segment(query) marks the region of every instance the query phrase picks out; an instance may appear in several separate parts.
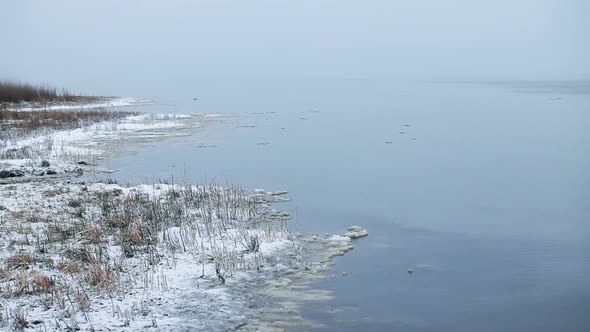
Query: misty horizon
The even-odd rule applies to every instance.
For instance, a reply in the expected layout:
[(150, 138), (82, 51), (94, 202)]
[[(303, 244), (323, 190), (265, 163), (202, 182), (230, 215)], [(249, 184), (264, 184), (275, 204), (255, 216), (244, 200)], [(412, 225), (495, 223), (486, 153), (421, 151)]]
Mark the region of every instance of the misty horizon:
[(472, 1), (456, 0), (443, 4), (436, 1), (404, 2), (374, 1), (362, 3), (327, 1), (280, 2), (258, 1), (246, 4), (227, 1), (191, 2), (177, 0), (165, 3), (157, 1), (127, 2), (104, 1), (98, 2), (53, 1), (49, 3), (27, 1), (5, 4), (1, 16), (4, 31), (13, 31), (4, 38), (6, 45), (0, 66), (3, 79), (40, 82), (77, 89), (85, 89), (84, 81), (187, 80), (253, 80), (331, 78), (361, 79), (368, 78), (401, 78), (439, 80), (548, 80), (565, 79), (582, 80), (590, 78), (590, 47), (584, 34), (590, 27), (583, 15), (590, 7), (585, 1), (525, 1), (514, 4), (507, 0), (475, 5)]

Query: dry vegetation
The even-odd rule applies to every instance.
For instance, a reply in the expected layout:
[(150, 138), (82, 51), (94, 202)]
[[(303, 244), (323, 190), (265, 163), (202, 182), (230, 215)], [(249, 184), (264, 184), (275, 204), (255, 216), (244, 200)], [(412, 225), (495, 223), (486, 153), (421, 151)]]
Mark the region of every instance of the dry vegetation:
[(116, 112), (103, 109), (60, 111), (51, 111), (47, 110), (35, 111), (0, 110), (0, 140), (4, 140), (24, 135), (28, 135), (45, 129), (54, 130), (64, 130), (81, 128), (95, 122), (107, 121), (120, 119), (133, 114), (128, 112)]
[[(29, 296), (28, 304), (34, 298), (48, 310), (57, 308), (66, 314), (61, 316), (60, 326), (73, 326), (77, 324), (74, 318), (77, 314), (87, 315), (94, 298), (101, 295), (111, 299), (138, 290), (167, 289), (166, 267), (175, 265), (177, 255), (190, 253), (201, 267), (197, 273), (204, 277), (214, 278), (222, 283), (237, 272), (260, 269), (264, 262), (260, 248), (261, 243), (290, 237), (287, 227), (288, 215), (271, 209), (267, 203), (270, 196), (250, 195), (238, 187), (223, 188), (214, 184), (205, 186), (156, 185), (152, 190), (122, 188), (116, 185), (103, 186), (99, 190), (82, 185), (62, 185), (51, 190), (39, 191), (44, 203), (21, 200), (26, 211), (13, 211), (9, 214), (0, 215), (0, 278), (0, 293), (2, 298), (13, 299)], [(13, 327), (21, 328), (29, 323), (28, 312), (10, 312)], [(1, 194), (15, 196), (22, 187), (15, 187)], [(34, 205), (44, 205), (35, 212)], [(112, 312), (118, 310), (113, 303)]]
[[(46, 86), (36, 86), (24, 83), (5, 82), (0, 82), (0, 141), (37, 133), (41, 130), (64, 130), (80, 128), (91, 123), (119, 119), (132, 114), (130, 113), (109, 111), (105, 109), (77, 110), (52, 110), (46, 107), (57, 104), (82, 104), (97, 101), (104, 100), (104, 97), (95, 97), (72, 95), (66, 90), (58, 91), (57, 89)], [(34, 110), (18, 110), (21, 105), (31, 105), (35, 106)]]
[(76, 102), (93, 100), (94, 97), (77, 96), (70, 93), (64, 89), (60, 91), (51, 87), (43, 85), (35, 86), (30, 84), (2, 81), (0, 84), (0, 103), (38, 102)]

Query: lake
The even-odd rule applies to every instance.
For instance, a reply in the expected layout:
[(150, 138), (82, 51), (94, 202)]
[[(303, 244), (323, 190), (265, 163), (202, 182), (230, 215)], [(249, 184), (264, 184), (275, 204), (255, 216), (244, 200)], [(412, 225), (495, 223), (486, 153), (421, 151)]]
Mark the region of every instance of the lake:
[(322, 331), (590, 331), (590, 214), (590, 82), (427, 82), (421, 81), (320, 79), (316, 80), (248, 81), (142, 82), (132, 86), (112, 86), (113, 94), (155, 98), (158, 104), (139, 108), (143, 111), (217, 114), (186, 136), (127, 146), (124, 155), (105, 161), (104, 166), (120, 170), (109, 176), (124, 182), (148, 182), (173, 177), (177, 181), (235, 183), (246, 187), (288, 191), (292, 202), (277, 206), (295, 215), (292, 228), (307, 232), (342, 234), (348, 226), (358, 224), (369, 230), (369, 237), (355, 241), (355, 249), (337, 260), (332, 273), (313, 287), (334, 291), (331, 301), (306, 303), (302, 315), (322, 324)]

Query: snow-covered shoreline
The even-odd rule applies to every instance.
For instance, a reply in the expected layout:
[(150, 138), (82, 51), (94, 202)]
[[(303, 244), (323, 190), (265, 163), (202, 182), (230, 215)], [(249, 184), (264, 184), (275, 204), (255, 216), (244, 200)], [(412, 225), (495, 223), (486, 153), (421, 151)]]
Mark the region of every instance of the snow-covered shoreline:
[(138, 140), (160, 138), (164, 136), (173, 136), (182, 134), (182, 130), (199, 126), (206, 115), (194, 114), (152, 113), (124, 113), (124, 116), (104, 121), (82, 124), (79, 128), (62, 130), (42, 129), (28, 135), (16, 135), (0, 141), (0, 183), (26, 180), (42, 176), (59, 176), (80, 174), (86, 170), (93, 169), (92, 165), (118, 151), (117, 143)]
[(6, 110), (11, 111), (18, 111), (22, 112), (35, 111), (49, 111), (72, 110), (83, 110), (119, 107), (136, 106), (152, 104), (156, 101), (150, 99), (140, 98), (110, 97), (90, 97), (87, 101), (77, 102), (31, 102), (9, 103), (3, 105)]
[[(286, 197), (265, 192), (247, 192), (238, 187), (223, 188), (216, 185), (198, 186), (161, 184), (132, 186), (98, 183), (69, 183), (58, 180), (0, 186), (0, 229), (0, 262), (0, 288), (3, 310), (15, 317), (5, 317), (5, 323), (11, 325), (19, 312), (26, 315), (31, 328), (55, 329), (68, 327), (99, 330), (167, 330), (226, 331), (248, 326), (248, 330), (280, 331), (295, 321), (299, 327), (309, 323), (297, 318), (293, 304), (299, 300), (321, 299), (327, 294), (303, 289), (307, 281), (318, 277), (329, 268), (331, 257), (343, 254), (352, 248), (351, 239), (344, 236), (323, 236), (292, 233), (288, 229), (288, 215), (273, 209), (270, 203), (284, 201)], [(261, 298), (273, 298), (276, 304), (270, 309)], [(214, 210), (218, 204), (237, 207), (229, 210)], [(161, 214), (157, 221), (152, 213)], [(157, 210), (151, 213), (146, 207)]]
[[(150, 114), (130, 114), (120, 119), (95, 123), (71, 130), (53, 131), (4, 142), (0, 149), (0, 170), (18, 170), (24, 172), (22, 176), (0, 179), (0, 325), (0, 329), (47, 330), (77, 329), (99, 331), (125, 330), (182, 331), (283, 331), (295, 327), (304, 330), (314, 325), (297, 314), (297, 308), (305, 301), (326, 299), (328, 293), (308, 288), (310, 281), (322, 277), (332, 264), (332, 257), (343, 254), (352, 248), (352, 237), (367, 235), (361, 228), (351, 228), (345, 236), (327, 236), (291, 232), (289, 214), (274, 209), (273, 204), (288, 200), (286, 191), (244, 190), (237, 186), (221, 187), (217, 185), (161, 184), (127, 186), (110, 183), (76, 181), (71, 175), (79, 170), (91, 169), (95, 162), (116, 152), (118, 146), (112, 144), (172, 135), (182, 129), (200, 125), (206, 115)], [(34, 182), (12, 181), (16, 178), (39, 180)]]

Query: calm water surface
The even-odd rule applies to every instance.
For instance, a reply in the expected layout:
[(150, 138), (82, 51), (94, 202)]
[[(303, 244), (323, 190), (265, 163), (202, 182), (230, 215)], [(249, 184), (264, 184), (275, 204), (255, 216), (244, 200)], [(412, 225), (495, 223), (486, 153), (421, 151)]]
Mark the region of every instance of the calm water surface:
[[(334, 291), (334, 300), (306, 305), (302, 314), (323, 324), (325, 331), (590, 331), (590, 153), (590, 85), (586, 82), (557, 82), (428, 83), (379, 80), (262, 81), (145, 83), (130, 87), (113, 87), (128, 94), (159, 99), (160, 104), (145, 108), (149, 111), (216, 113), (224, 116), (209, 119), (204, 127), (194, 129), (190, 136), (129, 147), (128, 155), (107, 161), (104, 165), (121, 170), (114, 177), (124, 181), (139, 182), (171, 177), (196, 182), (214, 180), (273, 190), (288, 190), (293, 201), (280, 207), (295, 214), (298, 229), (309, 232), (342, 233), (348, 225), (358, 224), (369, 229), (370, 237), (355, 242), (355, 250), (338, 259), (331, 275), (314, 286)], [(410, 267), (417, 271), (410, 276), (407, 271)], [(343, 278), (340, 272), (353, 272)], [(215, 145), (206, 149), (198, 145)]]

